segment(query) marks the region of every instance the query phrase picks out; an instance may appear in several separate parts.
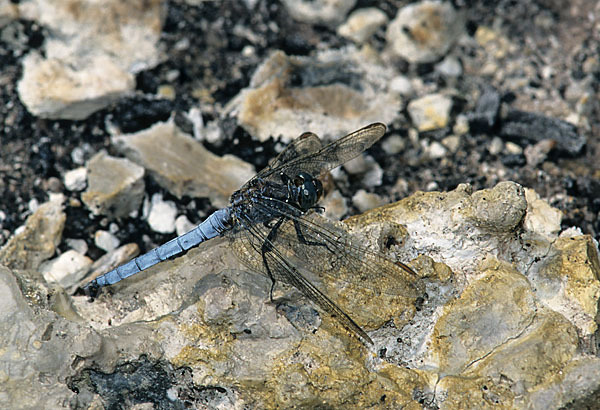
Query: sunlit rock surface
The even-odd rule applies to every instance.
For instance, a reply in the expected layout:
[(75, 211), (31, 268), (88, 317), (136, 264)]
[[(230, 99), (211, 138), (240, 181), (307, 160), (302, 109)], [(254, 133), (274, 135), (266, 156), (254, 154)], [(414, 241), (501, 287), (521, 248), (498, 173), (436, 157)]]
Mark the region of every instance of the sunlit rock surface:
[[(143, 382), (166, 390), (175, 401), (182, 400), (198, 388), (218, 389), (204, 399), (207, 406), (290, 407), (381, 408), (420, 407), (429, 403), (443, 409), (500, 407), (509, 408), (542, 408), (564, 406), (595, 391), (600, 380), (600, 360), (596, 356), (594, 340), (600, 286), (597, 244), (589, 237), (567, 229), (559, 238), (554, 209), (516, 183), (503, 182), (490, 189), (473, 192), (468, 184), (449, 192), (422, 192), (346, 220), (343, 224), (362, 245), (413, 266), (426, 291), (421, 298), (375, 294), (351, 281), (330, 282), (325, 276), (319, 279), (325, 292), (369, 333), (375, 345), (365, 345), (293, 289), (278, 284), (270, 301), (270, 279), (244, 269), (228, 241), (218, 239), (205, 243), (176, 260), (164, 262), (107, 289), (91, 304), (85, 296), (69, 296), (55, 288), (33, 311), (18, 282), (22, 272), (2, 270), (6, 304), (4, 327), (19, 328), (25, 319), (34, 324), (12, 340), (4, 364), (5, 397), (13, 403), (22, 391), (23, 382), (30, 383), (31, 404), (44, 394), (86, 407), (95, 404), (136, 403), (151, 392), (143, 388)], [(50, 349), (62, 358), (39, 365), (40, 356), (31, 356), (28, 349)], [(110, 387), (119, 380), (140, 393), (134, 401)], [(15, 372), (14, 357), (26, 357), (27, 372)], [(80, 392), (76, 397), (68, 385)]]

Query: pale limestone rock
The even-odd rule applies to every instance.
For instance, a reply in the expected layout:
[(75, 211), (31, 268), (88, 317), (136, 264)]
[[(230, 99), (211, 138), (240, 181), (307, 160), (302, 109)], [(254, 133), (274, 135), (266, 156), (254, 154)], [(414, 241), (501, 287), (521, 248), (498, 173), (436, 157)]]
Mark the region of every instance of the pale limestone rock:
[[(378, 407), (385, 395), (384, 408), (420, 407), (424, 399), (442, 409), (491, 407), (518, 408), (562, 407), (596, 390), (600, 376), (600, 363), (591, 344), (600, 290), (598, 252), (594, 241), (572, 229), (564, 237), (547, 239), (544, 226), (525, 225), (530, 197), (520, 185), (506, 181), (490, 189), (474, 192), (465, 184), (453, 191), (420, 193), (347, 220), (343, 225), (352, 233), (351, 242), (410, 264), (428, 291), (421, 301), (393, 292), (406, 278), (380, 278), (381, 289), (367, 283), (364, 287), (347, 275), (347, 265), (335, 270), (335, 261), (306, 261), (312, 268), (330, 272), (311, 280), (368, 331), (376, 346), (363, 346), (333, 320), (289, 288), (277, 285), (270, 303), (270, 279), (251, 272), (236, 259), (240, 248), (226, 241), (212, 240), (176, 259), (158, 265), (123, 282), (91, 304), (85, 296), (66, 297), (52, 307), (69, 320), (59, 319), (61, 340), (75, 340), (76, 365), (62, 357), (43, 368), (60, 373), (51, 390), (60, 397), (73, 393), (60, 380), (78, 380), (79, 399), (96, 394), (81, 375), (92, 370), (118, 374), (144, 364), (157, 373), (170, 366), (190, 368), (196, 385), (219, 385), (227, 392), (235, 391), (235, 403), (251, 407), (327, 404), (332, 407)], [(21, 385), (40, 379), (40, 364), (26, 347), (20, 351), (28, 360), (11, 361), (10, 387), (19, 391)], [(25, 299), (11, 291), (6, 298), (0, 285), (0, 304), (5, 303), (3, 322), (16, 326), (9, 317), (30, 311), (17, 322), (33, 317)], [(39, 336), (23, 335), (35, 348), (45, 349), (44, 324), (28, 322)], [(29, 380), (14, 374), (14, 363), (36, 364)], [(76, 319), (92, 326), (82, 341)], [(38, 315), (56, 315), (45, 308), (37, 308)], [(312, 220), (326, 228), (331, 224), (319, 218)], [(19, 290), (9, 273), (9, 288)], [(285, 237), (295, 234), (289, 230), (280, 232)], [(272, 388), (257, 388), (257, 381)], [(55, 340), (54, 329), (45, 333)], [(52, 346), (60, 356), (66, 351)], [(126, 369), (117, 365), (132, 362)]]
[(157, 182), (172, 194), (179, 198), (185, 195), (192, 197), (209, 197), (216, 207), (227, 206), (230, 195), (252, 177), (254, 173), (252, 166), (231, 155), (220, 157), (213, 154), (206, 149), (197, 141), (177, 128), (173, 122), (155, 124), (150, 128), (137, 133), (113, 136), (112, 143), (125, 155), (132, 161), (144, 167)]
[(39, 54), (31, 53), (24, 59), (23, 76), (18, 85), (19, 96), (21, 100), (32, 114), (44, 118), (78, 120), (84, 119), (94, 112), (105, 107), (133, 90), (134, 84), (134, 77), (115, 64), (113, 60), (105, 56), (98, 56), (91, 59), (86, 66), (75, 69), (67, 62), (57, 59), (43, 59)]
[(118, 238), (111, 233), (105, 230), (96, 230), (94, 237), (94, 242), (97, 247), (107, 252), (110, 252), (114, 250), (119, 246), (119, 242)]
[(363, 43), (369, 39), (377, 30), (378, 28), (387, 23), (388, 19), (385, 13), (379, 9), (374, 7), (369, 7), (356, 10), (349, 15), (345, 23), (338, 27), (337, 31), (339, 35), (346, 37), (359, 44)]
[(79, 282), (86, 274), (92, 264), (92, 260), (88, 257), (81, 254), (74, 250), (69, 250), (56, 258), (43, 263), (39, 269), (47, 282), (51, 284), (57, 284), (63, 288), (67, 288)]
[(87, 169), (84, 167), (81, 167), (65, 172), (64, 177), (64, 184), (66, 189), (70, 191), (80, 191), (85, 189), (87, 178)]
[[(74, 314), (68, 319), (45, 307), (33, 306), (30, 299), (26, 298), (27, 290), (22, 290), (23, 280), (16, 280), (19, 275), (0, 265), (0, 343), (2, 354), (0, 362), (0, 377), (2, 385), (2, 403), (12, 408), (47, 409), (64, 407), (66, 403), (75, 398), (75, 393), (64, 383), (73, 373), (80, 359), (86, 359), (100, 354), (103, 344), (101, 336), (85, 324), (79, 322)], [(57, 304), (54, 310), (66, 315), (65, 311)], [(23, 261), (25, 265), (31, 265), (32, 260)]]
[(145, 186), (143, 179), (145, 169), (126, 159), (111, 157), (104, 152), (100, 152), (90, 159), (87, 165), (88, 175), (88, 188), (82, 195), (82, 200), (91, 211), (96, 215), (104, 214), (113, 217), (123, 217), (139, 209), (143, 197)]
[(452, 106), (452, 100), (450, 97), (436, 93), (427, 95), (411, 101), (408, 105), (407, 109), (413, 123), (420, 132), (429, 131), (436, 129), (443, 128), (448, 125), (449, 117)]
[(190, 231), (197, 226), (188, 220), (190, 219), (188, 219), (185, 215), (181, 215), (176, 218), (175, 223), (176, 234), (179, 236)]
[[(286, 143), (307, 131), (311, 131), (325, 139), (336, 138), (374, 122), (390, 123), (397, 117), (401, 106), (401, 96), (390, 89), (390, 81), (395, 75), (394, 71), (380, 65), (376, 57), (350, 47), (340, 50), (323, 52), (311, 57), (288, 56), (279, 51), (270, 55), (256, 71), (251, 80), (250, 86), (245, 89), (228, 104), (227, 111), (236, 116), (243, 127), (253, 136), (264, 142), (271, 136), (280, 137)], [(291, 82), (302, 82), (301, 88)]]
[(25, 58), (23, 66), (23, 76), (18, 86), (19, 97), (31, 113), (42, 118), (80, 120), (101, 109), (133, 91), (135, 84), (134, 75), (139, 71), (153, 67), (163, 59), (158, 47), (162, 23), (161, 2), (157, 0), (146, 1), (138, 0), (124, 2), (113, 0), (99, 2), (88, 0), (57, 2), (46, 0), (29, 0), (19, 3), (19, 11), (22, 17), (46, 27), (49, 34), (44, 44), (43, 57), (34, 52)]
[[(162, 26), (162, 5), (160, 0), (135, 0), (124, 2), (117, 0), (107, 0), (100, 2), (92, 0), (77, 0), (69, 2), (56, 2), (52, 0), (28, 0), (20, 3), (19, 10), (23, 18), (33, 20), (48, 28), (51, 33), (44, 46), (47, 58), (69, 62), (76, 67), (90, 67), (90, 61), (97, 57), (109, 58), (124, 71), (133, 74), (153, 67), (163, 59), (158, 47)], [(110, 78), (108, 73), (106, 79)]]
[(175, 221), (177, 214), (177, 207), (173, 201), (167, 201), (163, 200), (162, 195), (157, 193), (152, 196), (149, 213), (147, 220), (150, 227), (156, 232), (163, 233), (173, 233), (175, 230)]
[(357, 0), (284, 0), (282, 2), (292, 17), (296, 20), (312, 24), (337, 24), (343, 21), (346, 14), (355, 4)]
[(450, 3), (426, 0), (407, 5), (400, 9), (396, 17), (388, 26), (386, 37), (389, 46), (389, 50), (392, 54), (400, 56), (412, 63), (425, 63), (432, 62), (443, 56), (465, 31), (463, 22), (460, 14), (456, 12)]
[(538, 232), (550, 240), (556, 239), (561, 228), (562, 212), (559, 210), (550, 206), (545, 200), (541, 199), (537, 193), (534, 190), (527, 188), (525, 192), (528, 207), (526, 216), (524, 220), (524, 226), (527, 230)]
[(65, 224), (66, 216), (62, 209), (62, 204), (59, 202), (50, 201), (39, 206), (35, 212), (28, 218), (23, 229), (12, 237), (9, 240), (0, 250), (0, 264), (12, 269), (37, 269), (42, 262), (50, 258), (55, 252), (56, 248), (60, 242), (63, 229)]

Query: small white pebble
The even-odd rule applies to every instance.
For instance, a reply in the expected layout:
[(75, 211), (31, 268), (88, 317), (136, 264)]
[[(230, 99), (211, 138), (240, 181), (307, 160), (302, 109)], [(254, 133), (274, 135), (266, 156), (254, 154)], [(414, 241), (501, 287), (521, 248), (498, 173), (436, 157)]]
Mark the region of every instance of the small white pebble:
[(84, 255), (86, 254), (88, 250), (88, 246), (85, 240), (81, 239), (67, 238), (65, 241), (68, 247), (74, 250), (79, 253), (79, 254)]
[(447, 149), (440, 143), (436, 141), (433, 141), (429, 146), (427, 152), (428, 156), (433, 159), (437, 159), (441, 158), (445, 156), (447, 152)]
[(175, 221), (177, 214), (177, 209), (175, 203), (172, 201), (164, 201), (161, 194), (154, 194), (151, 201), (150, 209), (147, 220), (149, 225), (153, 231), (161, 233), (173, 233), (175, 230)]
[(40, 266), (39, 270), (42, 274), (47, 282), (52, 283), (57, 283), (64, 288), (72, 286), (84, 277), (92, 263), (92, 259), (80, 254), (74, 250), (69, 250), (56, 258), (45, 262)]
[(514, 143), (510, 142), (505, 143), (505, 147), (506, 151), (510, 154), (516, 154), (518, 155), (523, 153), (523, 149), (518, 145)]
[(175, 223), (176, 232), (178, 236), (182, 235), (188, 232), (193, 229), (197, 225), (192, 224), (189, 220), (185, 215), (180, 215), (180, 216), (176, 218)]
[(107, 252), (111, 252), (118, 247), (120, 243), (118, 239), (114, 235), (107, 231), (103, 230), (99, 230), (95, 232), (94, 241), (96, 246), (101, 249)]
[(502, 150), (504, 145), (502, 140), (498, 137), (494, 137), (490, 143), (488, 147), (488, 152), (492, 155), (498, 155)]

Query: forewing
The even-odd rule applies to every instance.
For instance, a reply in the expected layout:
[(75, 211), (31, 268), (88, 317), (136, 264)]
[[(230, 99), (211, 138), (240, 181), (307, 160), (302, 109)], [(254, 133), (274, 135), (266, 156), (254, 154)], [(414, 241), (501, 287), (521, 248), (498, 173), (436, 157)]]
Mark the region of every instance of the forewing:
[[(278, 178), (281, 173), (291, 176), (295, 176), (300, 172), (306, 172), (314, 176), (318, 176), (322, 173), (332, 169), (354, 158), (367, 149), (383, 136), (386, 130), (385, 124), (379, 123), (373, 123), (349, 134), (315, 151), (314, 139), (319, 140), (315, 134), (309, 133), (302, 134), (310, 136), (306, 138), (310, 143), (310, 149), (305, 148), (309, 146), (308, 142), (300, 141), (296, 143), (292, 142), (290, 147), (282, 152), (273, 165), (263, 170), (256, 176), (262, 178)], [(303, 154), (299, 156), (293, 155), (299, 153)]]
[[(306, 132), (288, 144), (280, 154), (266, 167), (259, 172), (253, 179), (267, 179), (267, 177), (275, 179), (279, 182), (279, 171), (274, 170), (282, 169), (283, 165), (297, 158), (318, 152), (322, 147), (322, 142), (316, 134), (310, 132)], [(244, 187), (250, 183), (249, 181)]]

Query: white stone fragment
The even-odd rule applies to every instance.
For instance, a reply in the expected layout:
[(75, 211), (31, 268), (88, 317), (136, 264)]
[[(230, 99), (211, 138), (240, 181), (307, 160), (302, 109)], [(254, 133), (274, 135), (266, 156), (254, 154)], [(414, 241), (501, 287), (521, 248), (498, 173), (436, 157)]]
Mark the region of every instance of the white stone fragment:
[(488, 148), (488, 152), (492, 155), (498, 155), (502, 150), (504, 146), (502, 139), (498, 137), (494, 137), (489, 144)]
[(452, 98), (438, 93), (433, 93), (411, 101), (408, 105), (407, 109), (412, 121), (420, 132), (429, 131), (436, 129), (447, 127), (452, 106)]
[(133, 75), (125, 71), (110, 58), (103, 56), (91, 57), (88, 67), (75, 69), (67, 62), (57, 59), (44, 59), (38, 54), (34, 52), (25, 57), (23, 64), (23, 76), (18, 84), (19, 97), (23, 103), (32, 114), (42, 118), (55, 119), (82, 120), (92, 113), (105, 107), (134, 89), (135, 81)]
[(539, 197), (539, 196), (533, 189), (525, 188), (525, 197), (527, 201), (527, 212), (525, 216), (524, 223), (525, 229), (542, 234), (549, 240), (556, 239), (561, 228), (562, 212), (559, 210), (550, 206), (547, 202)]
[(425, 63), (434, 61), (443, 56), (456, 41), (464, 31), (464, 25), (461, 17), (454, 9), (450, 3), (435, 1), (422, 1), (407, 5), (398, 11), (396, 18), (388, 26), (386, 36), (391, 53), (399, 56), (413, 63)]
[(523, 148), (517, 144), (514, 143), (509, 141), (505, 143), (505, 148), (508, 154), (519, 155), (523, 153)]
[(414, 89), (412, 83), (407, 77), (402, 75), (395, 76), (390, 82), (390, 90), (398, 93), (402, 95), (408, 95), (412, 93)]
[(77, 283), (84, 277), (92, 263), (91, 259), (73, 250), (69, 250), (58, 257), (49, 261), (42, 263), (39, 269), (45, 279), (49, 283), (55, 283), (64, 288), (67, 288)]
[(175, 203), (172, 201), (164, 201), (162, 195), (163, 194), (153, 194), (151, 202), (150, 209), (147, 221), (153, 231), (161, 233), (173, 233), (175, 230), (175, 221), (177, 213), (177, 209)]
[(87, 169), (84, 167), (80, 167), (66, 172), (63, 179), (64, 183), (66, 189), (70, 191), (80, 191), (85, 189), (87, 180)]
[(81, 239), (67, 238), (65, 241), (68, 247), (82, 255), (86, 254), (88, 250), (88, 246), (85, 240)]
[(394, 134), (383, 141), (381, 144), (382, 147), (387, 154), (393, 155), (398, 153), (405, 149), (406, 145), (405, 139), (403, 139), (400, 135)]
[(462, 66), (460, 62), (456, 57), (452, 56), (447, 56), (446, 58), (436, 65), (435, 70), (441, 74), (447, 77), (457, 77), (461, 75), (463, 71)]
[(175, 219), (175, 226), (176, 232), (178, 236), (182, 235), (188, 232), (197, 226), (195, 225), (191, 222), (189, 220), (185, 215), (181, 215)]
[(426, 152), (429, 157), (433, 159), (438, 159), (444, 157), (447, 153), (447, 149), (440, 143), (436, 141), (434, 141), (427, 147), (427, 151)]
[(312, 24), (339, 24), (344, 18), (346, 14), (355, 4), (357, 0), (283, 0), (282, 2), (291, 16), (296, 20)]
[(386, 23), (388, 19), (385, 13), (377, 8), (371, 7), (356, 10), (350, 14), (345, 23), (338, 27), (338, 34), (348, 38), (357, 43), (363, 43), (369, 39), (377, 30), (380, 27)]
[(104, 230), (98, 230), (95, 232), (94, 241), (96, 246), (101, 249), (107, 252), (110, 252), (114, 250), (118, 247), (120, 243), (119, 239), (109, 232)]

